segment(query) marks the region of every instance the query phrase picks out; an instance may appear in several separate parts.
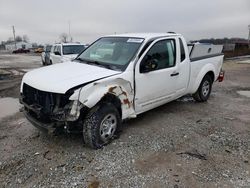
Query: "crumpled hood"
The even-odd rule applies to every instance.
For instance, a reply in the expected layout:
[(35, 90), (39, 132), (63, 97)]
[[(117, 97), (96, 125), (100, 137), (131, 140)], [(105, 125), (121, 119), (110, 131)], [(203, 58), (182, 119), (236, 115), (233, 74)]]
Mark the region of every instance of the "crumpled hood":
[(22, 91), (23, 82), (30, 86), (39, 90), (44, 91), (63, 94), (70, 89), (79, 85), (110, 76), (120, 73), (119, 71), (115, 71), (93, 65), (90, 65), (76, 62), (72, 61), (74, 62), (69, 62), (51, 65), (52, 66), (43, 67), (29, 72), (24, 75), (22, 82), (21, 89), (21, 93)]

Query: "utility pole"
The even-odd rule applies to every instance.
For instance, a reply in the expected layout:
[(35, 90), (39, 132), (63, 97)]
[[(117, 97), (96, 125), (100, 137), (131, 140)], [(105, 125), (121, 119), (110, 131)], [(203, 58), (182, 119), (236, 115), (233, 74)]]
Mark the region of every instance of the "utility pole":
[(14, 39), (15, 47), (16, 50), (17, 48), (16, 43), (15, 30), (14, 26), (12, 26)]
[(248, 25), (249, 32), (248, 39), (248, 45), (250, 49), (250, 25)]
[(72, 42), (71, 31), (70, 29), (72, 28), (70, 28), (71, 24), (69, 20), (68, 25), (69, 23), (69, 41)]

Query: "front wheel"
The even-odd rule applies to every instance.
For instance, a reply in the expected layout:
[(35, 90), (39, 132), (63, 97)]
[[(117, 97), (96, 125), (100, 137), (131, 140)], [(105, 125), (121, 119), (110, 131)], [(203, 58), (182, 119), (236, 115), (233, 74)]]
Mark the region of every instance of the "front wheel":
[(199, 102), (203, 102), (207, 101), (210, 95), (212, 87), (212, 82), (213, 84), (211, 77), (209, 75), (205, 75), (205, 76), (201, 82), (201, 83), (197, 91), (196, 92), (193, 96), (194, 99)]
[(90, 147), (94, 149), (98, 149), (101, 148), (111, 142), (116, 136), (121, 125), (121, 120), (120, 115), (118, 111), (115, 106), (110, 103), (102, 103), (93, 108), (88, 114), (85, 118), (83, 125), (83, 136), (85, 144)]

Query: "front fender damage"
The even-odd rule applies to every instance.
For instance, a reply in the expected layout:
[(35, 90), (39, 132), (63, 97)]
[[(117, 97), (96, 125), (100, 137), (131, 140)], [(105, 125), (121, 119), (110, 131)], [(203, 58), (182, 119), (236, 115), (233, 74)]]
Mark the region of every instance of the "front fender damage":
[(75, 91), (74, 93), (70, 98), (70, 100), (75, 100), (79, 101), (82, 105), (87, 107), (90, 108), (94, 107), (98, 102), (102, 100), (102, 98), (108, 94), (111, 94), (115, 96), (119, 99), (121, 103), (122, 115), (122, 119), (133, 118), (137, 117), (136, 116), (134, 108), (133, 97), (134, 99), (134, 93), (130, 82), (125, 80), (121, 78), (116, 78), (118, 79), (102, 81), (97, 81), (89, 84)]

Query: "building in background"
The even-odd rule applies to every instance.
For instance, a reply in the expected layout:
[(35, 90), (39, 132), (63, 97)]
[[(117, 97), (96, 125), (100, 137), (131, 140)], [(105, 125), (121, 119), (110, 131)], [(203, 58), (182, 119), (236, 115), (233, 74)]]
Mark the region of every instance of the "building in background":
[(250, 51), (248, 43), (248, 41), (239, 39), (234, 39), (236, 40), (232, 40), (231, 43), (225, 43), (224, 46), (223, 51), (226, 57), (233, 57), (237, 56), (250, 55)]
[(11, 51), (22, 48), (23, 49), (28, 49), (32, 48), (32, 44), (22, 41), (18, 42), (16, 42), (16, 48), (15, 46), (15, 42), (6, 43), (5, 45), (5, 49)]
[(225, 55), (225, 57), (233, 57), (237, 56), (250, 55), (250, 51), (249, 44), (248, 40), (243, 38), (231, 38), (215, 39), (211, 38), (213, 39), (203, 39), (196, 41), (190, 41), (192, 42), (196, 42), (214, 44), (219, 44), (224, 46), (223, 48), (223, 52)]

